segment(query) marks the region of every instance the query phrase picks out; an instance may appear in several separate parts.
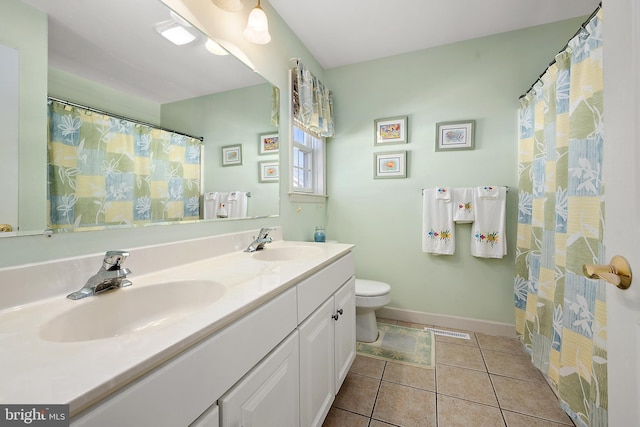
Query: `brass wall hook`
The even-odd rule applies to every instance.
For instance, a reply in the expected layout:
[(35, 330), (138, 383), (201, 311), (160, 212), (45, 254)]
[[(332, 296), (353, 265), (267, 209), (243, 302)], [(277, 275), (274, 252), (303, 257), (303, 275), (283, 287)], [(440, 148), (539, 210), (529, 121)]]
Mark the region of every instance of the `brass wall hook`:
[(623, 256), (616, 255), (611, 260), (610, 265), (583, 264), (583, 272), (585, 276), (595, 279), (602, 279), (616, 286), (621, 289), (627, 289), (631, 285), (632, 279), (632, 274), (630, 266), (627, 260)]

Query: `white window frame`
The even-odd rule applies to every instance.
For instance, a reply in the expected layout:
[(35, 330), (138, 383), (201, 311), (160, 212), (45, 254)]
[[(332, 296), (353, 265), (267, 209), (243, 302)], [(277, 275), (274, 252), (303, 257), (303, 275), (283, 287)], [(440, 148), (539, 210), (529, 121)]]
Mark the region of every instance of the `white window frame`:
[[(314, 141), (307, 145), (297, 143), (294, 138), (295, 133), (294, 128), (295, 124), (292, 124), (291, 132), (290, 169), (290, 184), (289, 199), (293, 202), (324, 202), (328, 196), (326, 193), (326, 152), (325, 147), (326, 143), (325, 138), (310, 133), (299, 126), (296, 126), (305, 133), (305, 139)], [(294, 147), (307, 152), (310, 156), (309, 171), (310, 186), (307, 188), (300, 188), (295, 186), (294, 179)]]

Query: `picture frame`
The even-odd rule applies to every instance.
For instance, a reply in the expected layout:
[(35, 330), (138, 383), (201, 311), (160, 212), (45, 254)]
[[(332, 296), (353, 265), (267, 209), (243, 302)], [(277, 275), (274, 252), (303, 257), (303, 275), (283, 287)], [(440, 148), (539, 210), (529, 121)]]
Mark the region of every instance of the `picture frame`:
[(260, 134), (259, 141), (259, 154), (262, 155), (275, 154), (279, 152), (279, 133), (266, 133), (264, 134)]
[(221, 147), (222, 157), (222, 166), (233, 166), (242, 165), (242, 145), (238, 144), (234, 145), (229, 145)]
[(274, 160), (272, 161), (264, 161), (258, 162), (259, 172), (259, 182), (262, 183), (279, 182), (279, 160)]
[(436, 140), (435, 151), (471, 150), (475, 149), (474, 148), (475, 143), (474, 139), (475, 125), (475, 120), (465, 120), (461, 121), (443, 122), (436, 123)]
[(400, 117), (383, 118), (374, 120), (374, 130), (375, 132), (374, 145), (378, 145), (401, 144), (408, 143), (408, 116), (398, 116)]
[(374, 179), (397, 178), (407, 178), (407, 151), (399, 151), (397, 152), (390, 152), (374, 153)]

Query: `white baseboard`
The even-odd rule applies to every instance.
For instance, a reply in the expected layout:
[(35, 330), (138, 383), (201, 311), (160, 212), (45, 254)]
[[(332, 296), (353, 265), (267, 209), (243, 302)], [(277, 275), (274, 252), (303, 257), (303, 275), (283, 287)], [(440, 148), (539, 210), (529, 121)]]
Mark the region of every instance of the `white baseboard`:
[(444, 328), (458, 329), (492, 335), (512, 337), (516, 336), (515, 329), (515, 325), (506, 323), (490, 321), (439, 314), (421, 312), (390, 307), (384, 307), (376, 311), (377, 317), (413, 323), (417, 323)]

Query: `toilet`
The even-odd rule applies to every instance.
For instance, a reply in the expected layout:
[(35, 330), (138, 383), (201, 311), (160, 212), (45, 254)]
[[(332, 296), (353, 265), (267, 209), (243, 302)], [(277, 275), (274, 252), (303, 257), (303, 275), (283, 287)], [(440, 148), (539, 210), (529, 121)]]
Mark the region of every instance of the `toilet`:
[(390, 285), (383, 282), (361, 279), (356, 279), (355, 283), (356, 303), (356, 340), (363, 342), (375, 342), (378, 338), (378, 332), (375, 311), (391, 302), (390, 290)]

